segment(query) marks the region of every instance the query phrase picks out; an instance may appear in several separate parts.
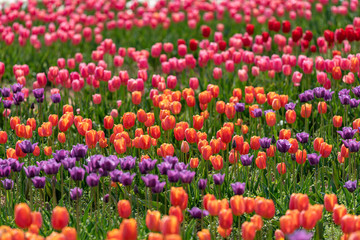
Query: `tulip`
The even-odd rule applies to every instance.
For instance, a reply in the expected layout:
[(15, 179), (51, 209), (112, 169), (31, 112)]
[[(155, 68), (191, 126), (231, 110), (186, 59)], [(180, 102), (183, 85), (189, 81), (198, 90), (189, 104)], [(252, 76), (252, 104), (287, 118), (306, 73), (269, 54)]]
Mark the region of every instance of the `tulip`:
[(15, 222), (18, 227), (25, 229), (29, 227), (32, 223), (31, 211), (28, 205), (24, 203), (21, 203), (17, 205), (16, 204), (14, 212), (15, 218)]
[(68, 225), (69, 221), (69, 214), (66, 208), (57, 206), (53, 210), (51, 218), (51, 223), (54, 229), (59, 230), (61, 230)]

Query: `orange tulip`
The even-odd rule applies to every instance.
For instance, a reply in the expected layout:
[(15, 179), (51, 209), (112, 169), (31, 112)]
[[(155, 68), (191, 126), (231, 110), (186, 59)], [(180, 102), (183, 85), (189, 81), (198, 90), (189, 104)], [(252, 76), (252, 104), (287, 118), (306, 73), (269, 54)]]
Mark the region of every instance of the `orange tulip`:
[(105, 116), (104, 119), (104, 128), (107, 129), (112, 129), (114, 125), (114, 120), (112, 116)]
[(271, 105), (274, 110), (276, 111), (280, 109), (281, 107), (281, 103), (279, 99), (277, 98), (275, 98), (272, 103), (272, 105)]
[(281, 231), (285, 234), (292, 234), (295, 230), (295, 226), (294, 226), (292, 217), (289, 215), (285, 215), (281, 217), (280, 217), (279, 221), (280, 223), (280, 227)]
[(306, 103), (302, 105), (301, 108), (301, 117), (305, 118), (309, 118), (311, 114), (312, 110), (312, 104), (311, 104)]
[(123, 237), (119, 239), (133, 240), (136, 240), (137, 238), (137, 224), (135, 219), (124, 219), (121, 224), (120, 227), (120, 231), (122, 236)]
[(35, 157), (40, 155), (40, 150), (39, 146), (35, 146), (35, 148), (33, 152), (33, 154)]
[(26, 152), (25, 154), (21, 149), (19, 145), (22, 141), (20, 140), (16, 142), (15, 148), (16, 156), (22, 158), (26, 156)]
[(260, 149), (260, 137), (258, 136), (252, 136), (250, 139), (250, 147), (252, 150), (256, 150)]
[(315, 138), (313, 145), (314, 146), (314, 150), (318, 152), (319, 152), (321, 147), (322, 143), (324, 143), (324, 139), (322, 138), (316, 137), (318, 138)]
[(285, 239), (285, 235), (284, 234), (281, 230), (277, 229), (275, 232), (275, 240), (284, 240)]
[(53, 210), (51, 219), (51, 223), (54, 229), (57, 230), (61, 230), (68, 225), (69, 221), (69, 214), (66, 208), (64, 207), (56, 206)]
[(188, 201), (188, 195), (182, 187), (171, 187), (170, 196), (170, 201), (173, 206), (181, 206), (179, 207), (183, 210), (186, 209)]
[(232, 210), (230, 209), (224, 209), (219, 212), (219, 224), (221, 228), (227, 229), (231, 227), (233, 223), (233, 217)]
[(291, 137), (291, 130), (289, 129), (281, 129), (279, 133), (279, 139), (284, 139), (289, 140)]
[(241, 124), (241, 131), (243, 135), (246, 135), (247, 134), (249, 129), (248, 130), (248, 126), (243, 124), (242, 126)]
[(269, 127), (271, 127), (275, 125), (276, 123), (276, 114), (273, 112), (268, 112), (265, 117), (266, 117), (266, 122)]
[[(148, 240), (164, 240), (164, 238), (162, 234), (158, 233), (156, 233), (150, 232), (148, 236)], [(108, 239), (110, 239), (109, 236)]]
[[(27, 120), (26, 125), (31, 126), (32, 131), (35, 131), (36, 129), (36, 120), (34, 118), (30, 118), (28, 119)], [(56, 124), (53, 124), (53, 126), (56, 126), (57, 124), (57, 115), (52, 115), (50, 115), (49, 118), (49, 120), (51, 116), (54, 116), (51, 118), (55, 118), (55, 116), (56, 116)]]
[(75, 228), (70, 227), (66, 227), (62, 229), (62, 233), (66, 238), (66, 240), (76, 240), (77, 238), (77, 233)]
[(319, 102), (318, 105), (318, 113), (321, 114), (325, 114), (327, 111), (327, 106), (326, 102)]
[(255, 227), (258, 232), (259, 229), (260, 231), (263, 226), (263, 221), (261, 216), (255, 214), (255, 215), (251, 217), (251, 222), (254, 223)]
[(160, 146), (159, 150), (160, 150), (159, 152), (161, 157), (172, 156), (174, 155), (174, 146), (171, 144), (164, 143)]
[(132, 92), (132, 103), (135, 105), (139, 105), (141, 102), (141, 97), (142, 99), (141, 92), (139, 91), (136, 91)]
[(211, 235), (209, 230), (207, 229), (202, 229), (201, 231), (197, 232), (197, 236), (199, 239), (200, 240), (211, 240)]
[(146, 224), (147, 228), (151, 231), (158, 232), (160, 231), (160, 219), (161, 215), (159, 211), (153, 211), (149, 210), (147, 211), (146, 220)]
[(212, 156), (211, 155), (210, 160), (212, 164), (212, 165), (216, 171), (218, 171), (222, 169), (223, 167), (223, 158), (219, 155), (215, 155), (217, 156)]
[(40, 212), (32, 212), (31, 214), (32, 220), (32, 224), (36, 225), (36, 226), (40, 229), (42, 225), (42, 216)]
[(244, 222), (242, 225), (241, 231), (242, 233), (242, 238), (245, 240), (253, 240), (255, 238), (256, 230), (255, 224), (251, 222)]
[(285, 116), (287, 123), (292, 124), (296, 121), (296, 112), (293, 110), (287, 110)]
[(125, 129), (129, 129), (133, 127), (135, 124), (136, 115), (132, 112), (126, 112), (128, 113), (124, 113), (123, 118), (123, 125)]
[(14, 214), (15, 216), (15, 222), (18, 227), (21, 228), (25, 229), (29, 227), (32, 223), (31, 209), (29, 207), (26, 203), (20, 203), (15, 206)]
[(161, 232), (164, 236), (172, 234), (179, 234), (180, 232), (180, 225), (178, 221), (177, 217), (173, 216), (165, 216), (161, 219), (160, 226)]
[(355, 231), (355, 222), (356, 220), (354, 215), (346, 214), (341, 219), (341, 228), (344, 233), (350, 233)]
[(235, 108), (235, 104), (233, 103), (227, 103), (225, 107), (225, 115), (226, 115), (228, 119), (233, 119), (235, 116), (236, 112)]
[(51, 156), (52, 154), (52, 147), (50, 146), (45, 146), (44, 149), (44, 154), (47, 156)]
[(324, 142), (324, 144), (323, 142), (320, 146), (320, 155), (324, 158), (330, 157), (329, 156), (331, 153), (332, 149), (332, 145), (330, 145)]
[(274, 145), (270, 145), (270, 146), (266, 151), (266, 156), (269, 157), (274, 157), (275, 156), (276, 148)]
[(207, 203), (207, 209), (209, 213), (210, 216), (217, 216), (219, 214), (220, 208), (220, 202), (222, 201), (218, 200), (212, 200)]
[(254, 96), (253, 93), (245, 93), (245, 103), (248, 104), (252, 104), (254, 100)]
[(225, 102), (223, 101), (217, 101), (216, 104), (216, 112), (220, 114), (226, 113), (225, 112)]
[(198, 167), (199, 163), (199, 159), (197, 158), (191, 158), (190, 161), (190, 167), (194, 169)]
[(290, 149), (287, 151), (291, 154), (295, 154), (298, 150), (298, 143), (297, 139), (291, 138), (288, 139), (288, 140), (291, 145)]
[(261, 197), (257, 197), (255, 200), (255, 210), (256, 214), (268, 219), (272, 218), (275, 214), (275, 206), (273, 200), (267, 199)]
[(220, 135), (221, 141), (222, 141), (227, 144), (227, 143), (231, 142), (232, 136), (232, 132), (230, 128), (228, 127), (222, 127), (220, 131)]
[(263, 156), (258, 156), (255, 161), (256, 164), (259, 169), (265, 169), (266, 167), (266, 158)]
[(290, 198), (289, 209), (293, 210), (296, 209), (300, 211), (307, 210), (309, 206), (309, 199), (307, 195), (305, 194), (297, 193), (293, 193)]
[(87, 131), (85, 135), (85, 139), (86, 145), (90, 148), (94, 148), (96, 146), (97, 142), (97, 132), (94, 130), (90, 130), (88, 131)]
[(7, 158), (11, 158), (18, 159), (18, 156), (16, 154), (16, 150), (12, 148), (8, 148), (6, 151), (6, 154)]
[(333, 212), (334, 207), (337, 203), (337, 196), (334, 194), (325, 194), (324, 198), (324, 202), (325, 208), (328, 212)]
[(216, 200), (215, 196), (211, 194), (206, 194), (203, 198), (203, 206), (205, 210), (208, 210), (208, 203), (213, 200)]
[(170, 115), (168, 116), (166, 116), (161, 122), (161, 127), (162, 127), (164, 131), (170, 130), (175, 128), (176, 120), (174, 116)]
[(204, 121), (204, 117), (198, 115), (194, 115), (193, 118), (193, 125), (194, 129), (199, 130), (203, 127)]
[(181, 145), (181, 152), (184, 153), (188, 153), (190, 149), (189, 144), (185, 141), (183, 141)]
[(181, 104), (179, 101), (175, 101), (170, 104), (170, 109), (172, 113), (172, 114), (177, 115), (181, 112), (182, 105)]
[(255, 96), (257, 103), (261, 105), (265, 103), (267, 99), (266, 100), (266, 95), (261, 93), (256, 94)]
[(302, 211), (300, 214), (300, 224), (304, 229), (309, 230), (313, 229), (315, 226), (317, 222), (316, 215), (317, 215), (315, 211), (311, 210), (305, 210), (307, 211)]
[(278, 163), (276, 167), (279, 174), (282, 175), (286, 173), (286, 164), (284, 163)]
[(59, 129), (61, 132), (65, 132), (71, 127), (72, 123), (71, 119), (70, 117), (66, 117), (62, 116), (59, 121), (58, 124)]
[(340, 225), (341, 223), (341, 219), (347, 214), (347, 210), (345, 206), (344, 205), (340, 205), (336, 204), (335, 205), (333, 209), (333, 213), (332, 217), (334, 222), (336, 225)]
[(122, 154), (126, 152), (127, 149), (126, 142), (125, 138), (119, 138), (121, 139), (116, 139), (114, 142), (114, 146), (115, 150), (118, 154)]
[(117, 203), (118, 213), (121, 218), (128, 218), (131, 214), (131, 205), (129, 201), (127, 200), (121, 200)]
[(50, 115), (49, 115), (48, 119), (49, 121), (52, 125), (53, 126), (57, 126), (58, 122), (58, 115), (54, 114)]
[(211, 155), (212, 155), (212, 151), (211, 146), (207, 145), (205, 147), (204, 145), (201, 149), (201, 152), (202, 156), (204, 159), (205, 160), (209, 160)]
[(179, 220), (177, 221), (181, 224), (183, 220), (183, 214), (182, 209), (178, 206), (173, 206), (172, 207), (171, 206), (169, 210), (169, 214), (170, 216), (174, 216)]
[(342, 116), (334, 116), (333, 119), (333, 124), (335, 128), (338, 128), (342, 126)]
[(5, 144), (7, 142), (8, 138), (8, 136), (6, 132), (4, 131), (0, 131), (0, 144)]
[(11, 129), (15, 130), (15, 128), (19, 123), (20, 125), (20, 121), (19, 117), (15, 116), (16, 117), (11, 117), (10, 120), (10, 125)]
[(221, 237), (226, 238), (231, 234), (232, 228), (225, 229), (219, 226), (217, 229), (218, 232)]
[(306, 162), (307, 156), (307, 152), (305, 149), (301, 151), (302, 150), (299, 150), (297, 151), (295, 156), (296, 158), (296, 162), (299, 164), (304, 164)]

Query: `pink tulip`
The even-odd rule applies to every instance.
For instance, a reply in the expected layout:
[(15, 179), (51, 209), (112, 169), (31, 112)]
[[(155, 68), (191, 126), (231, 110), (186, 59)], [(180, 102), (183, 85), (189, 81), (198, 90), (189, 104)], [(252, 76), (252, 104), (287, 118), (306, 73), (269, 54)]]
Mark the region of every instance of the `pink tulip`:
[(300, 86), (300, 83), (302, 79), (303, 74), (299, 73), (301, 72), (295, 71), (293, 74), (292, 79), (293, 84), (294, 82), (294, 86)]

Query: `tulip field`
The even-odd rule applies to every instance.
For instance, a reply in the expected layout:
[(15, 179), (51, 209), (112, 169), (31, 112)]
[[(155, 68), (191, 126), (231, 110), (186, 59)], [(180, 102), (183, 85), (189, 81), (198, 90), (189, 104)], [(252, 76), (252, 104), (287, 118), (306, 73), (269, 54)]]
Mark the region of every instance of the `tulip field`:
[(0, 5), (0, 240), (170, 240), (263, 239), (290, 240), (327, 239), (360, 240), (360, 200), (358, 183), (360, 172), (360, 10), (358, 0), (223, 0), (219, 1), (187, 0), (128, 1), (122, 0), (20, 0)]

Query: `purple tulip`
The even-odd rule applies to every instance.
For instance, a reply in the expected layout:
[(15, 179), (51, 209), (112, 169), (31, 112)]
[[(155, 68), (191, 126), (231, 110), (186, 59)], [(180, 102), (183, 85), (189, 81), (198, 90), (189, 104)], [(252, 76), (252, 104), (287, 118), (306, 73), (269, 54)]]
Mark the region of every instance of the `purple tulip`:
[(342, 141), (346, 148), (348, 148), (350, 152), (358, 152), (360, 148), (360, 142), (355, 141), (357, 140), (351, 139), (347, 139), (349, 140), (342, 140)]
[(85, 170), (82, 168), (78, 167), (74, 167), (68, 170), (72, 179), (75, 181), (82, 181), (84, 178), (85, 174)]
[(57, 94), (52, 94), (50, 97), (53, 103), (55, 104), (60, 102), (61, 100), (61, 96), (58, 92)]
[(167, 157), (163, 158), (163, 161), (167, 162), (171, 164), (172, 164), (172, 169), (177, 162), (178, 162), (178, 158), (174, 156), (165, 156)]
[(161, 182), (157, 181), (154, 187), (152, 187), (152, 193), (157, 194), (163, 192), (164, 187), (166, 184), (166, 182)]
[(72, 189), (70, 189), (70, 195), (71, 199), (75, 201), (75, 200), (79, 200), (81, 197), (83, 193), (83, 190), (80, 188), (76, 187)]
[(40, 189), (44, 188), (46, 183), (46, 178), (44, 177), (35, 176), (35, 177), (31, 179), (35, 188)]
[(20, 143), (19, 144), (20, 149), (21, 147), (22, 152), (27, 154), (29, 153), (33, 153), (34, 150), (38, 143), (36, 143), (32, 144), (29, 140), (25, 140)]
[(179, 162), (174, 165), (174, 169), (180, 172), (184, 170), (188, 170), (187, 169), (189, 165), (182, 162)]
[(243, 195), (244, 191), (245, 193), (245, 188), (246, 184), (244, 183), (237, 182), (232, 184), (231, 185), (231, 186), (235, 195)]
[(123, 173), (121, 170), (115, 169), (114, 171), (110, 172), (111, 181), (114, 182), (120, 182), (121, 176)]
[(3, 100), (2, 103), (3, 101), (3, 105), (5, 109), (10, 109), (13, 102), (12, 100)]
[(63, 166), (65, 170), (71, 169), (71, 168), (75, 167), (76, 163), (76, 158), (71, 158), (70, 157), (63, 159), (61, 162), (61, 163)]
[(178, 182), (180, 178), (180, 176), (179, 171), (175, 170), (169, 170), (167, 173), (168, 178), (169, 182), (174, 183)]
[(296, 106), (296, 104), (292, 102), (291, 102), (287, 104), (286, 103), (285, 108), (287, 110), (294, 110)]
[(199, 179), (198, 184), (199, 191), (200, 190), (205, 190), (205, 189), (207, 185), (207, 179)]
[(253, 155), (250, 155), (250, 157), (247, 153), (246, 155), (241, 155), (240, 158), (241, 162), (243, 166), (248, 166), (252, 164)]
[(1, 93), (4, 98), (6, 98), (10, 96), (10, 88), (7, 88), (5, 87), (1, 89)]
[(360, 86), (358, 86), (354, 88), (353, 87), (352, 91), (356, 97), (360, 97)]
[(14, 181), (10, 179), (5, 179), (1, 181), (3, 182), (2, 183), (5, 190), (10, 190), (12, 189), (14, 185)]
[(350, 100), (350, 107), (353, 108), (357, 108), (360, 102), (360, 100), (354, 99), (356, 98), (354, 98)]
[(18, 106), (19, 104), (20, 106), (21, 102), (23, 102), (25, 98), (25, 96), (23, 92), (18, 92), (13, 95), (14, 104)]
[(167, 175), (168, 169), (169, 171), (172, 167), (172, 164), (168, 162), (164, 162), (166, 161), (163, 162), (159, 164), (157, 164), (157, 167), (161, 175)]
[(121, 159), (120, 158), (120, 163), (121, 169), (125, 171), (126, 170), (130, 170), (135, 167), (136, 162), (136, 158), (130, 156), (126, 156), (128, 157), (125, 157)]
[(252, 111), (252, 112), (255, 118), (263, 116), (262, 115), (262, 110), (258, 108), (257, 108)]
[(327, 101), (332, 101), (332, 96), (334, 93), (334, 91), (330, 91), (328, 89), (325, 93), (324, 97), (324, 101), (329, 102)]
[(36, 89), (35, 89), (32, 91), (35, 98), (38, 99), (42, 99), (40, 98), (44, 97), (44, 88), (38, 88)]
[(192, 181), (195, 175), (195, 172), (190, 171), (186, 170), (184, 170), (180, 172), (180, 178), (182, 183), (185, 184), (190, 184)]
[(296, 139), (301, 143), (304, 144), (308, 142), (309, 138), (309, 134), (305, 132), (300, 132), (302, 133), (297, 133), (296, 135)]
[(63, 161), (61, 160), (63, 160), (69, 156), (69, 151), (62, 149), (60, 150), (56, 150), (56, 152), (52, 154), (54, 158), (55, 161), (59, 163)]
[(208, 211), (199, 209), (200, 208), (194, 207), (190, 210), (187, 211), (190, 213), (190, 214), (192, 218), (200, 219), (208, 215), (209, 214)]
[(16, 83), (12, 85), (11, 84), (11, 89), (13, 92), (14, 93), (20, 92), (23, 86), (21, 84), (17, 83)]
[(353, 181), (349, 180), (350, 181), (347, 181), (343, 187), (345, 187), (348, 191), (352, 193), (353, 192), (356, 190), (357, 186), (357, 180)]
[(287, 234), (288, 240), (308, 240), (312, 239), (313, 235), (313, 233), (309, 232), (308, 232), (305, 230), (298, 230), (296, 231), (290, 235), (288, 235)]
[(56, 162), (55, 160), (51, 161), (49, 160), (44, 166), (44, 172), (49, 175), (56, 175), (58, 172), (61, 165), (61, 164)]
[(133, 180), (133, 178), (137, 175), (134, 173), (135, 174), (131, 174), (128, 172), (124, 173), (121, 176), (120, 182), (125, 186), (130, 186), (132, 184)]
[(144, 182), (146, 187), (151, 187), (149, 188), (155, 187), (156, 183), (158, 180), (158, 176), (153, 174), (147, 174), (146, 176), (142, 176), (141, 178)]
[(77, 161), (78, 161), (86, 156), (88, 148), (86, 145), (80, 144), (78, 144), (74, 146), (73, 147), (70, 154), (72, 156), (70, 157), (75, 157)]
[(314, 89), (314, 94), (316, 98), (323, 98), (325, 95), (325, 91), (327, 90), (323, 87), (317, 87), (315, 88)]
[(21, 171), (24, 164), (25, 163), (21, 163), (17, 160), (13, 158), (9, 158), (8, 160), (8, 164), (11, 166), (11, 170), (14, 172), (19, 172)]
[(288, 140), (284, 139), (281, 139), (277, 141), (276, 146), (279, 152), (285, 153), (288, 152), (289, 148), (290, 150), (291, 145)]
[(340, 95), (339, 98), (342, 105), (349, 105), (350, 103), (351, 98), (350, 97), (349, 95)]
[(244, 112), (245, 110), (245, 103), (236, 103), (235, 106), (235, 111), (238, 112)]
[(264, 137), (259, 140), (260, 146), (264, 149), (268, 149), (270, 147), (271, 143), (271, 138)]
[(117, 163), (111, 158), (109, 157), (105, 157), (100, 161), (100, 165), (103, 170), (111, 172), (112, 171), (117, 167)]
[(86, 182), (89, 187), (95, 187), (99, 184), (100, 176), (95, 173), (93, 173), (89, 174), (86, 178)]
[(139, 169), (141, 174), (146, 174), (152, 171), (154, 168), (157, 161), (156, 159), (152, 160), (149, 158), (150, 159), (145, 159), (141, 162), (138, 165)]
[(357, 131), (356, 129), (352, 129), (351, 127), (344, 127), (343, 126), (342, 131), (337, 131), (337, 132), (342, 138), (346, 140), (347, 139), (352, 139)]
[(321, 156), (316, 154), (317, 153), (311, 153), (313, 154), (308, 154), (307, 157), (310, 164), (311, 165), (313, 166), (319, 164), (319, 163)]
[(34, 166), (30, 166), (26, 168), (25, 166), (24, 169), (25, 173), (28, 178), (34, 178), (34, 177), (39, 175), (40, 173), (40, 167)]
[(225, 175), (226, 174), (217, 173), (219, 174), (214, 174), (213, 176), (213, 180), (215, 185), (222, 185), (224, 181)]

